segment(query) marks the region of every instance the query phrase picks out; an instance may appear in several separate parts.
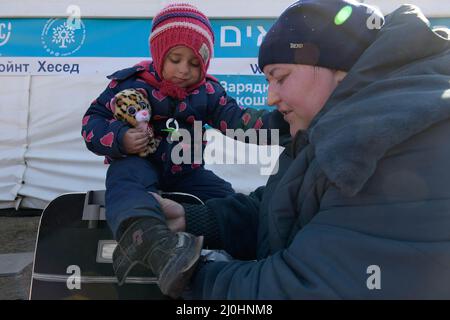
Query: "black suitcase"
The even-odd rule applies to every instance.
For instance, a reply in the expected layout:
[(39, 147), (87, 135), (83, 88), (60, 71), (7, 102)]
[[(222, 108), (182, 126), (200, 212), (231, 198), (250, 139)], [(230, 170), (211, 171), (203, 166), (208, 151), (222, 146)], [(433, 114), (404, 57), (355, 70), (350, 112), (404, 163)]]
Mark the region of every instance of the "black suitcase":
[[(86, 193), (73, 193), (61, 195), (49, 203), (43, 211), (38, 232), (31, 283), (30, 300), (53, 299), (147, 299), (169, 299), (161, 293), (156, 283), (156, 279), (149, 270), (142, 267), (136, 267), (129, 275), (124, 285), (119, 287), (112, 268), (112, 254), (116, 245), (111, 232), (105, 220), (104, 199), (104, 191), (90, 191)], [(197, 197), (182, 193), (163, 193), (162, 196), (179, 202), (202, 203)]]

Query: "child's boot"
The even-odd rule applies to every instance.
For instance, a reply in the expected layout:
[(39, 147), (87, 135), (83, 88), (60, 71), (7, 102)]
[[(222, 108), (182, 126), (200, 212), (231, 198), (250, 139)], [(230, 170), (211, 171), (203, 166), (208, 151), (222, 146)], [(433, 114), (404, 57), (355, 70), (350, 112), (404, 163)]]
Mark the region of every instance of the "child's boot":
[(191, 234), (183, 232), (172, 233), (163, 221), (157, 218), (149, 217), (137, 219), (130, 224), (123, 233), (113, 254), (113, 267), (120, 285), (124, 283), (129, 272), (138, 264), (143, 265), (151, 269), (154, 275), (158, 277), (158, 284), (163, 294), (167, 295), (173, 298), (178, 298), (187, 284), (195, 268), (196, 264), (199, 259), (204, 237), (196, 237)]

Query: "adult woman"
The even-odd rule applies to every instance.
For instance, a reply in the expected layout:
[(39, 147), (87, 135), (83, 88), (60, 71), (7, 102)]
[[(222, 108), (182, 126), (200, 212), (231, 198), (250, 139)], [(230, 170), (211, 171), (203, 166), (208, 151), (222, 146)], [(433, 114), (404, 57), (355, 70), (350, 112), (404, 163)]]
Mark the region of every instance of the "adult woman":
[(354, 298), (450, 298), (450, 197), (448, 161), (450, 157), (450, 34), (445, 30), (433, 31), (418, 7), (404, 5), (388, 16), (380, 29), (369, 27), (367, 20), (375, 18), (384, 21), (380, 14), (363, 4), (341, 0), (310, 0), (296, 2), (282, 14), (268, 33), (260, 49), (259, 64), (269, 82), (269, 103), (277, 106), (290, 126), (293, 146), (280, 156), (279, 172), (270, 178), (267, 185), (246, 196), (238, 194), (224, 199), (211, 199), (203, 206), (181, 206), (167, 200), (158, 199), (173, 230), (184, 230), (205, 236), (205, 242), (211, 247), (224, 249), (236, 259), (228, 262), (201, 263), (191, 282), (191, 297), (202, 299), (317, 299)]

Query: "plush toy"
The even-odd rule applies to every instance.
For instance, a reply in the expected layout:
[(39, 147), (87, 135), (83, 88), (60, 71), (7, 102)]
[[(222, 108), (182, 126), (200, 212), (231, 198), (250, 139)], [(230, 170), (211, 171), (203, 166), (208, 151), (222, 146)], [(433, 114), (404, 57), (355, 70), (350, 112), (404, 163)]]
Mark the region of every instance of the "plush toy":
[(138, 128), (144, 128), (147, 130), (150, 137), (149, 143), (144, 152), (139, 153), (139, 156), (144, 157), (155, 152), (159, 145), (160, 139), (155, 139), (153, 128), (149, 121), (151, 117), (151, 107), (147, 97), (147, 92), (143, 89), (125, 89), (116, 94), (112, 100), (110, 105), (116, 119), (126, 122), (132, 126)]

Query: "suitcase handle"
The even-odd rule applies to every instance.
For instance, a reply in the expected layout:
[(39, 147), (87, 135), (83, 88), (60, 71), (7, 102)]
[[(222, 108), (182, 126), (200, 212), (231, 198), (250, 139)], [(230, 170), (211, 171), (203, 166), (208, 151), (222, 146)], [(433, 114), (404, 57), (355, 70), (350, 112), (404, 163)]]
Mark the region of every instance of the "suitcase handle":
[[(106, 220), (105, 213), (105, 190), (98, 190), (96, 191), (89, 191), (86, 193), (82, 217), (82, 221), (89, 221), (89, 228), (97, 228), (98, 221), (102, 221)], [(179, 192), (162, 192), (161, 195), (162, 197), (171, 199), (178, 202), (184, 202), (194, 204), (203, 204), (202, 200), (195, 196), (190, 194)]]
[(82, 220), (85, 221), (89, 221), (88, 227), (89, 229), (96, 228), (98, 224), (98, 221), (102, 221), (106, 220), (105, 213), (105, 190), (99, 190), (97, 191), (89, 191), (86, 193), (84, 205), (83, 209)]

